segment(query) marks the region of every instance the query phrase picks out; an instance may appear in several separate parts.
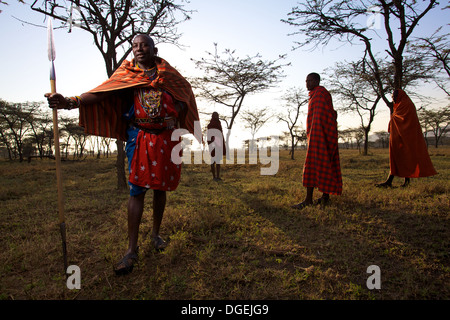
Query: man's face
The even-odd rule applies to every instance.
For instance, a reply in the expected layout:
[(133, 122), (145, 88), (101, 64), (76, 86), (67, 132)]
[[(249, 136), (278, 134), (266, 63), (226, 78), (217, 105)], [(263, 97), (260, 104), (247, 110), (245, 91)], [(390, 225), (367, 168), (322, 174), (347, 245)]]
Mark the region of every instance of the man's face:
[(308, 75), (306, 79), (306, 86), (308, 91), (310, 91), (314, 89), (314, 88), (318, 86), (318, 81), (313, 77), (309, 75)]
[(156, 53), (156, 49), (150, 39), (144, 36), (137, 36), (133, 41), (132, 46), (132, 50), (136, 61), (141, 64), (147, 66), (154, 64), (154, 57)]

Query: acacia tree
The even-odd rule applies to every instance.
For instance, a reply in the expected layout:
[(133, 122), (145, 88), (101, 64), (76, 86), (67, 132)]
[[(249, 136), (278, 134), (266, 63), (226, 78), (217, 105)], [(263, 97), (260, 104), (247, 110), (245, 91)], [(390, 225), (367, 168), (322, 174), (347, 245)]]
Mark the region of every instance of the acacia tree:
[(45, 153), (45, 144), (48, 136), (47, 132), (51, 131), (52, 124), (52, 120), (48, 113), (41, 112), (39, 105), (30, 115), (27, 119), (26, 119), (30, 127), (31, 131), (32, 141), (36, 146), (38, 150), (39, 156), (42, 159)]
[[(383, 82), (381, 76), (380, 68), (373, 45), (374, 41), (373, 37), (379, 38), (378, 32), (384, 32), (386, 37), (385, 50), (387, 56), (379, 58), (384, 60), (389, 59), (393, 67), (393, 89), (405, 88), (403, 73), (404, 69), (403, 64), (408, 42), (419, 23), (427, 13), (439, 5), (436, 0), (417, 1), (403, 0), (363, 0), (359, 1), (349, 0), (309, 0), (292, 9), (287, 19), (283, 21), (298, 29), (292, 34), (306, 34), (306, 41), (296, 42), (298, 47), (312, 45), (316, 47), (320, 45), (328, 45), (332, 40), (336, 40), (347, 43), (354, 43), (357, 39), (364, 44), (364, 60), (371, 63), (366, 65), (371, 68), (376, 80), (379, 94), (388, 107), (392, 108), (393, 104), (383, 90)], [(380, 19), (379, 28), (366, 24), (359, 23), (362, 21), (367, 22), (369, 18)]]
[(77, 123), (73, 122), (68, 122), (64, 127), (64, 129), (74, 141), (74, 144), (75, 148), (73, 157), (76, 158), (74, 157), (82, 158), (86, 143), (87, 143), (89, 136), (84, 131)]
[(110, 138), (102, 137), (101, 139), (101, 143), (103, 147), (103, 151), (105, 156), (108, 158), (110, 153), (111, 153), (110, 146), (111, 140)]
[[(6, 121), (3, 117), (0, 116), (0, 146), (6, 148), (8, 155), (9, 160), (13, 160), (13, 147), (12, 143), (11, 134), (8, 129), (8, 125)], [(0, 107), (2, 106), (2, 102), (0, 99)]]
[(258, 110), (244, 110), (242, 115), (242, 119), (243, 119), (245, 123), (244, 127), (250, 130), (252, 137), (252, 151), (254, 147), (254, 139), (257, 132), (269, 121), (272, 116), (269, 112), (269, 108), (266, 107)]
[(353, 143), (354, 129), (348, 128), (347, 129), (341, 130), (338, 131), (338, 136), (343, 142), (344, 140), (344, 145), (346, 149), (352, 148), (353, 150)]
[(378, 141), (382, 148), (387, 148), (389, 145), (389, 133), (386, 131), (379, 131), (375, 132), (376, 137), (377, 135)]
[[(107, 73), (110, 77), (115, 70), (127, 57), (132, 52), (131, 43), (132, 39), (139, 33), (150, 34), (156, 43), (166, 43), (177, 44), (180, 36), (176, 28), (178, 24), (190, 18), (189, 11), (185, 10), (182, 5), (176, 3), (172, 0), (124, 0), (120, 1), (100, 0), (75, 0), (71, 1), (49, 0), (35, 0), (31, 6), (32, 9), (60, 21), (69, 28), (76, 26), (90, 33), (93, 37), (94, 43), (104, 58)], [(180, 20), (176, 20), (175, 13), (181, 13)], [(119, 51), (124, 52), (119, 55)]]
[(364, 145), (363, 154), (367, 156), (368, 152), (369, 133), (376, 114), (376, 109), (381, 97), (377, 88), (376, 80), (372, 73), (367, 73), (364, 67), (364, 62), (358, 61), (347, 63), (337, 63), (334, 67), (329, 70), (328, 82), (330, 87), (330, 92), (337, 97), (339, 102), (337, 109), (345, 113), (357, 114), (359, 116), (361, 127), (364, 133)]
[[(31, 4), (32, 9), (60, 21), (71, 30), (72, 26), (76, 26), (88, 32), (92, 35), (95, 45), (101, 53), (104, 60), (108, 77), (116, 70), (131, 52), (131, 42), (137, 33), (144, 33), (150, 35), (156, 43), (164, 43), (177, 44), (180, 36), (176, 28), (178, 24), (190, 18), (191, 11), (185, 10), (183, 5), (177, 4), (175, 0), (124, 0), (120, 1), (102, 0), (75, 0), (71, 1), (51, 0), (36, 0)], [(118, 189), (127, 189), (125, 174), (125, 158), (124, 145), (122, 141), (116, 140), (118, 153), (117, 162)], [(184, 0), (179, 0), (183, 4)]]
[(425, 109), (421, 109), (418, 113), (422, 127), (427, 131), (429, 127), (434, 134), (435, 140), (435, 148), (438, 148), (439, 141), (446, 133), (450, 131), (449, 129), (450, 125), (450, 105), (445, 107), (437, 110)]
[(278, 120), (286, 123), (288, 127), (291, 141), (291, 159), (294, 160), (294, 151), (299, 141), (304, 140), (306, 136), (306, 132), (299, 130), (297, 123), (301, 112), (300, 110), (302, 106), (308, 103), (308, 98), (303, 89), (297, 88), (291, 88), (286, 94), (284, 99), (286, 103), (286, 110), (284, 114), (278, 115)]
[[(369, 134), (377, 111), (377, 107), (382, 98), (379, 92), (378, 83), (372, 68), (367, 66), (371, 64), (363, 59), (355, 62), (339, 62), (327, 71), (328, 77), (328, 84), (330, 87), (330, 92), (335, 95), (340, 103), (337, 108), (341, 111), (358, 115), (360, 120), (361, 128), (364, 132), (364, 145), (363, 154), (368, 155), (369, 138)], [(434, 77), (431, 71), (435, 68), (416, 55), (409, 55), (404, 59), (403, 66), (403, 79), (404, 85), (411, 89), (415, 87), (419, 84), (419, 80), (432, 80)], [(378, 60), (380, 76), (383, 85), (382, 92), (390, 92), (393, 85), (393, 79), (392, 74), (394, 73), (392, 64)], [(410, 96), (417, 95), (413, 92), (409, 92)]]
[(5, 144), (11, 153), (17, 153), (20, 162), (23, 162), (23, 152), (24, 140), (31, 128), (29, 124), (34, 113), (38, 106), (36, 103), (9, 103), (0, 99), (0, 121), (2, 129), (2, 141), (6, 142)]
[(203, 58), (199, 60), (192, 59), (198, 69), (203, 71), (204, 75), (200, 77), (196, 77), (192, 79), (192, 86), (199, 90), (199, 95), (207, 100), (230, 108), (231, 115), (224, 118), (228, 129), (226, 139), (227, 150), (229, 143), (229, 139), (233, 125), (237, 116), (243, 105), (244, 99), (249, 95), (261, 92), (274, 86), (284, 74), (282, 68), (287, 65), (279, 64), (279, 61), (285, 58), (285, 56), (280, 56), (276, 60), (263, 61), (259, 54), (242, 58), (237, 57), (234, 50), (227, 49), (224, 51), (225, 57), (219, 56), (216, 43), (214, 53), (207, 52), (208, 58)]
[[(433, 66), (435, 76), (434, 80), (439, 87), (450, 97), (450, 89), (447, 88), (450, 75), (449, 54), (450, 56), (450, 42), (448, 38), (450, 34), (439, 34), (443, 27), (439, 27), (431, 36), (417, 38), (418, 41), (412, 45), (412, 49), (418, 50), (423, 58), (429, 61), (429, 64)], [(439, 78), (438, 74), (442, 72), (443, 76)]]
[[(0, 0), (0, 4), (4, 5), (8, 5), (8, 3), (4, 1)], [(24, 3), (24, 1), (22, 0), (16, 0), (20, 3)], [(3, 10), (0, 10), (0, 14), (2, 11)]]

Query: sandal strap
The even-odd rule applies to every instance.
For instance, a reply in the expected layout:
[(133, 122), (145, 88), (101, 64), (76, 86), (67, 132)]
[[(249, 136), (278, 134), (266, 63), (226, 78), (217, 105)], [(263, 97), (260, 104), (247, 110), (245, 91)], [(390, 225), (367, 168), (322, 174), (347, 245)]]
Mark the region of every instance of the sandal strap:
[(296, 209), (300, 210), (310, 205), (311, 204), (307, 204), (304, 202), (302, 202), (295, 205), (293, 205), (290, 207)]
[[(138, 257), (137, 252), (138, 252), (138, 248), (136, 248), (135, 252), (132, 252), (125, 255), (119, 262), (116, 266), (120, 266), (122, 263), (124, 266), (124, 268), (128, 268), (132, 266), (134, 262), (136, 262), (138, 261)], [(128, 261), (131, 260), (131, 262)]]
[(153, 240), (153, 244), (155, 248), (155, 249), (160, 250), (165, 248), (166, 244), (166, 242), (158, 235), (151, 240)]
[[(135, 263), (138, 259), (137, 255), (135, 253), (132, 253), (125, 255), (120, 261), (117, 265), (121, 265), (122, 264), (127, 268), (131, 267), (133, 264), (134, 261)], [(131, 263), (130, 261), (131, 259)]]

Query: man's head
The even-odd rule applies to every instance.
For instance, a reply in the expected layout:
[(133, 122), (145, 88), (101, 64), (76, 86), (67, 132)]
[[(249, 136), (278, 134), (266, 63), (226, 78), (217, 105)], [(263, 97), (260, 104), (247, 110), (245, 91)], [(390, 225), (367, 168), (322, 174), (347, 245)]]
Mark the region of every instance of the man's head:
[(320, 82), (320, 75), (316, 73), (311, 73), (307, 76), (306, 81), (306, 86), (308, 91), (310, 91), (319, 86)]
[(154, 44), (153, 40), (150, 36), (143, 34), (139, 34), (133, 39), (132, 44), (132, 49), (135, 60), (142, 68), (149, 68), (155, 66), (155, 61), (154, 59), (158, 51)]

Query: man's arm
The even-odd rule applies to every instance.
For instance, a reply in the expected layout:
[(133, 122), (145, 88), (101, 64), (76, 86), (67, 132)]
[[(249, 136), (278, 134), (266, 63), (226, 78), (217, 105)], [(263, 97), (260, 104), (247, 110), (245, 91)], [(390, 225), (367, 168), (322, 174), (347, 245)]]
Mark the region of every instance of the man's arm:
[[(108, 92), (92, 93), (87, 92), (79, 96), (74, 99), (69, 98), (62, 95), (58, 93), (52, 93), (54, 94), (49, 93), (45, 94), (46, 99), (47, 97), (48, 103), (50, 108), (65, 109), (71, 109), (79, 107), (79, 104), (94, 104), (99, 102), (103, 100), (109, 96), (112, 92)], [(76, 100), (79, 99), (79, 101)]]
[(179, 124), (183, 123), (187, 113), (187, 104), (181, 101), (175, 100), (174, 101), (174, 106), (176, 110), (178, 113), (178, 124)]

